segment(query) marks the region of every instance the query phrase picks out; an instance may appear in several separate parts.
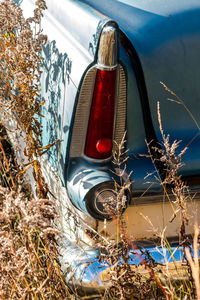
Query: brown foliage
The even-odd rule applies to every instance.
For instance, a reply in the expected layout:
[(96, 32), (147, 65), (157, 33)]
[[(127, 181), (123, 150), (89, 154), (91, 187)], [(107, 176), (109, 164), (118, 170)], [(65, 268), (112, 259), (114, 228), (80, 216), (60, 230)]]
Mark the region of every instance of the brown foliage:
[(39, 85), (40, 75), (40, 50), (46, 38), (40, 29), (40, 21), (46, 6), (44, 0), (39, 0), (35, 2), (36, 7), (33, 18), (25, 19), (21, 9), (15, 6), (14, 1), (4, 0), (0, 5), (0, 90), (1, 118), (12, 116), (17, 120), (18, 129), (25, 133), (26, 144), (24, 153), (28, 161), (28, 165), (32, 165), (34, 177), (38, 186), (36, 200), (32, 197), (22, 179), (17, 165), (13, 156), (13, 151), (6, 143), (11, 144), (3, 129), (0, 145), (0, 171), (1, 175), (0, 200), (0, 299), (67, 299), (71, 296), (61, 276), (56, 247), (56, 238), (60, 236), (54, 224), (56, 216), (55, 204), (45, 197), (47, 192), (46, 187), (37, 158), (41, 155), (40, 150), (41, 146), (40, 141), (41, 129), (38, 120), (41, 102)]

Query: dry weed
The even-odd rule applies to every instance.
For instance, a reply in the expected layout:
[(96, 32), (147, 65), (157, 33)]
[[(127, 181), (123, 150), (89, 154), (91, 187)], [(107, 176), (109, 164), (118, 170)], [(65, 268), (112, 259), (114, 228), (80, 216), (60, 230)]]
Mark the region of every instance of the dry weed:
[(1, 275), (0, 280), (0, 294), (1, 299), (67, 299), (70, 293), (66, 290), (66, 286), (61, 280), (60, 275), (57, 269), (59, 269), (58, 256), (55, 246), (55, 236), (59, 235), (52, 221), (56, 216), (54, 204), (49, 199), (27, 200), (24, 194), (20, 192), (20, 186), (17, 192), (10, 191), (6, 188), (0, 187), (0, 262), (1, 260), (0, 271)]
[(0, 90), (1, 118), (14, 118), (18, 125), (17, 130), (25, 132), (26, 142), (24, 152), (29, 164), (33, 166), (33, 173), (37, 186), (37, 196), (35, 200), (28, 192), (27, 187), (21, 177), (11, 149), (5, 144), (10, 142), (4, 131), (0, 141), (0, 171), (1, 175), (0, 198), (0, 284), (0, 299), (67, 299), (72, 297), (61, 275), (56, 246), (56, 238), (60, 236), (54, 224), (56, 212), (54, 203), (46, 198), (47, 192), (46, 186), (40, 170), (40, 165), (37, 159), (42, 153), (40, 140), (41, 134), (39, 119), (41, 103), (39, 83), (40, 77), (40, 52), (42, 45), (46, 40), (40, 28), (40, 21), (46, 5), (44, 0), (39, 0), (35, 2), (36, 7), (32, 18), (24, 19), (21, 8), (15, 6), (13, 1), (5, 0), (0, 3)]
[(13, 1), (5, 0), (0, 3), (0, 87), (1, 118), (15, 118), (19, 126), (26, 136), (26, 146), (24, 150), (25, 154), (28, 158), (28, 162), (34, 166), (34, 175), (35, 179), (38, 184), (38, 192), (42, 198), (45, 192), (44, 181), (41, 174), (39, 162), (35, 158), (41, 154), (41, 141), (40, 143), (41, 131), (40, 124), (38, 120), (42, 103), (40, 95), (40, 63), (41, 65), (40, 51), (43, 43), (46, 41), (47, 37), (43, 35), (40, 26), (40, 21), (43, 14), (43, 10), (47, 8), (44, 0), (37, 0), (35, 3), (36, 7), (34, 11), (34, 17), (27, 19), (24, 18), (21, 8), (16, 6)]

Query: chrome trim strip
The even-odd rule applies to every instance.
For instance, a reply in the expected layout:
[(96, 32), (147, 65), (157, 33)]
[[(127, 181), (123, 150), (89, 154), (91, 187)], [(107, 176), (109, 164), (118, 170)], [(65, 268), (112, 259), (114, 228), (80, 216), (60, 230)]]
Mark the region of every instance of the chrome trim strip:
[(98, 70), (105, 71), (112, 71), (117, 69), (118, 65), (111, 67), (109, 67), (97, 64), (96, 67)]
[(110, 161), (111, 160), (111, 156), (107, 158), (103, 159), (98, 159), (89, 157), (84, 154), (81, 156), (88, 161), (93, 163), (97, 163), (96, 164), (104, 162), (105, 163)]

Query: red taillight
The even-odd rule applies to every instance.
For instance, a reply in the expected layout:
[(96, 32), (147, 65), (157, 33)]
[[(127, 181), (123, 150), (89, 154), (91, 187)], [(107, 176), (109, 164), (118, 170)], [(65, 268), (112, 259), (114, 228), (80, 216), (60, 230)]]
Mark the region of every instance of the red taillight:
[(111, 151), (112, 149), (112, 139), (108, 138), (104, 138), (102, 139), (101, 139), (97, 142), (96, 147), (97, 151), (100, 153), (107, 153)]
[(96, 78), (89, 120), (86, 140), (85, 149), (85, 154), (91, 158), (102, 159), (110, 157), (112, 153), (112, 148), (113, 132), (114, 124), (115, 102), (116, 91), (117, 77), (117, 69), (111, 71), (101, 70), (97, 70)]

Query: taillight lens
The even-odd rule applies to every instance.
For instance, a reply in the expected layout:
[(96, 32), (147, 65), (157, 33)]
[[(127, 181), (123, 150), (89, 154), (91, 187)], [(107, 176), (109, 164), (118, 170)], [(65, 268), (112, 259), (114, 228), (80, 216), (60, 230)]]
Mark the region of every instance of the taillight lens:
[(117, 81), (117, 69), (111, 71), (103, 70), (97, 70), (97, 71), (92, 102), (89, 120), (86, 140), (85, 147), (85, 155), (97, 159), (104, 159), (110, 157), (112, 153), (113, 133), (114, 124), (115, 106), (116, 87)]

